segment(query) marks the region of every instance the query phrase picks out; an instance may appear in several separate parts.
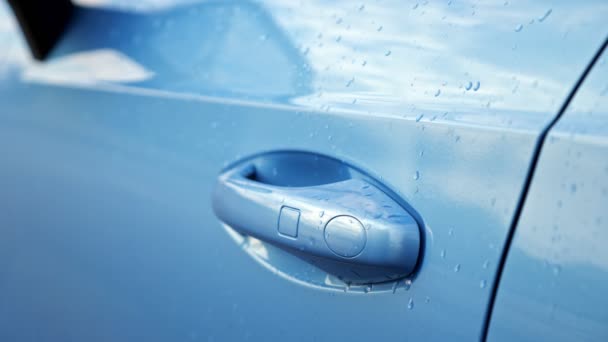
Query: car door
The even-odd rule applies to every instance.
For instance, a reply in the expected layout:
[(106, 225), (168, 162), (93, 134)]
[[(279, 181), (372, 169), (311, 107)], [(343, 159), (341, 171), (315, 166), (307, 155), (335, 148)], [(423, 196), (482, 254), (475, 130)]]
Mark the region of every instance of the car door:
[(558, 122), (550, 130), (542, 150), (505, 265), (493, 312), (488, 336), (490, 341), (549, 339), (555, 341), (583, 340), (588, 341), (605, 341), (608, 337), (608, 300), (605, 289), (608, 283), (605, 244), (607, 240), (606, 206), (608, 194), (608, 155), (607, 151), (608, 105), (608, 53), (604, 44), (604, 49)]
[[(130, 3), (123, 1), (79, 1), (71, 23), (46, 61), (32, 62), (8, 8), (2, 7), (0, 83), (0, 228), (0, 335), (3, 340), (151, 340), (375, 340), (379, 339), (470, 340), (482, 338), (501, 258), (543, 130), (553, 119), (604, 39), (606, 8), (592, 1), (575, 3), (379, 2), (321, 1), (296, 3), (276, 1), (170, 1)], [(212, 193), (219, 177), (246, 159), (278, 151), (307, 153), (359, 171), (399, 201), (418, 222), (420, 238), (415, 270), (406, 277), (368, 283), (348, 282), (272, 243), (239, 233), (214, 215)], [(256, 212), (235, 210), (234, 214), (253, 221)]]

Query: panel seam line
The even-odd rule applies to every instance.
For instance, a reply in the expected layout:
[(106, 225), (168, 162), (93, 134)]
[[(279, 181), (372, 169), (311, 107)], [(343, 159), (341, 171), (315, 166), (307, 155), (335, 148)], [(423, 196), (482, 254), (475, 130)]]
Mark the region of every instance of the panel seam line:
[(554, 117), (540, 133), (531, 157), (530, 165), (519, 200), (516, 207), (513, 220), (509, 228), (507, 236), (499, 261), (496, 275), (493, 283), (493, 287), (485, 316), (484, 324), (481, 337), (481, 341), (486, 341), (487, 339), (493, 311), (499, 286), (506, 261), (515, 232), (524, 207), (544, 144), (550, 131), (560, 119), (575, 96), (578, 90), (608, 45), (608, 37), (604, 41), (601, 45), (578, 79), (557, 113)]

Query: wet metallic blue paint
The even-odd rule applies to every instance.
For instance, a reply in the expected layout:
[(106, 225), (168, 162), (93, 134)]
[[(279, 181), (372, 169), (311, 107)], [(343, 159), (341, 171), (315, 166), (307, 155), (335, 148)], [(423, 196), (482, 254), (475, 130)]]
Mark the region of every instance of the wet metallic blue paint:
[[(601, 1), (534, 3), (411, 2), (307, 2), (297, 5), (277, 1), (182, 3), (166, 0), (155, 11), (123, 4), (82, 9), (48, 63), (32, 63), (4, 7), (1, 12), (0, 40), (6, 48), (0, 51), (0, 187), (1, 226), (0, 335), (5, 340), (165, 340), (194, 339), (376, 340), (380, 339), (471, 340), (480, 337), (499, 259), (540, 132), (552, 118), (605, 36), (607, 6)], [(258, 239), (239, 240), (212, 215), (210, 195), (220, 169), (246, 156), (274, 150), (302, 150), (335, 157), (380, 180), (419, 212), (424, 243), (416, 276), (393, 288), (350, 286), (345, 293), (328, 289), (346, 287), (326, 273), (306, 267)]]
[(608, 206), (608, 52), (605, 51), (583, 83), (566, 111), (550, 132), (543, 148), (505, 266), (489, 331), (489, 341), (536, 341), (541, 340), (564, 341), (606, 341), (608, 337), (608, 248), (608, 217), (605, 212)]

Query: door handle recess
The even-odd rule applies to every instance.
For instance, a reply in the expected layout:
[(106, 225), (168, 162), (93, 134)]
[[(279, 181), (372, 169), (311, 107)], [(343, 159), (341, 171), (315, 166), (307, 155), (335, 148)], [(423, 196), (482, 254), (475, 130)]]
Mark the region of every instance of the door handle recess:
[(219, 219), (237, 231), (277, 246), (307, 261), (347, 282), (358, 283), (372, 283), (389, 281), (409, 275), (415, 268), (420, 248), (420, 234), (418, 225), (413, 216), (396, 201), (379, 188), (378, 183), (354, 169), (334, 159), (303, 152), (283, 152), (269, 154), (240, 163), (219, 176), (213, 195), (213, 209)]

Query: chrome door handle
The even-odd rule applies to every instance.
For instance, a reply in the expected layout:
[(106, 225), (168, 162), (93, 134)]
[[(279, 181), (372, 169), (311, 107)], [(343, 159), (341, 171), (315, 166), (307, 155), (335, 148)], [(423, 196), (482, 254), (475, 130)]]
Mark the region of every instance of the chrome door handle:
[[(353, 177), (351, 172), (344, 172), (344, 178), (334, 177), (329, 183), (319, 184), (303, 181), (301, 177), (309, 177), (306, 172), (302, 173), (300, 169), (292, 168), (294, 174), (281, 174), (283, 180), (295, 177), (294, 183), (301, 182), (304, 186), (275, 185), (268, 175), (259, 176), (255, 163), (247, 162), (231, 169), (220, 175), (213, 196), (213, 208), (218, 218), (239, 232), (273, 244), (308, 261), (346, 281), (357, 283), (366, 283), (387, 281), (406, 276), (415, 268), (420, 247), (420, 235), (417, 221), (403, 207), (373, 184), (365, 179)], [(288, 157), (274, 162), (293, 162)], [(329, 167), (334, 167), (333, 163), (323, 163)], [(331, 174), (336, 174), (335, 170), (326, 170)], [(316, 169), (322, 174), (324, 169)]]

